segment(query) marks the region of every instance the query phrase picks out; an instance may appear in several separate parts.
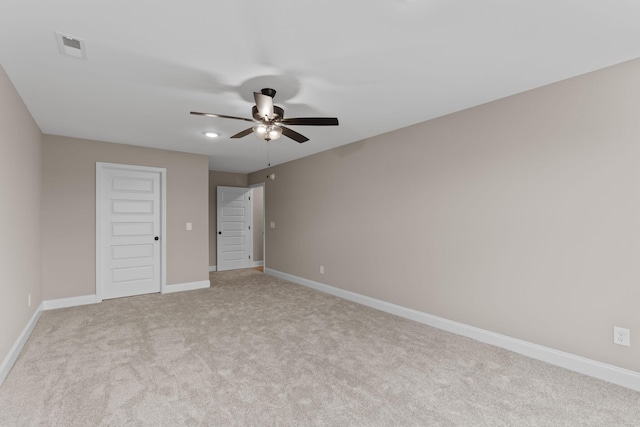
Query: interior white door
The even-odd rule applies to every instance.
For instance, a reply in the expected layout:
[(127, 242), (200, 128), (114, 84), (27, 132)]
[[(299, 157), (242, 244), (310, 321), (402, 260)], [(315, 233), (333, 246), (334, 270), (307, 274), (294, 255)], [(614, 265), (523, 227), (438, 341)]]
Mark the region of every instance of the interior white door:
[(160, 292), (161, 288), (161, 222), (161, 172), (150, 168), (139, 168), (114, 165), (101, 167), (98, 171), (99, 175), (100, 236), (99, 240), (101, 257), (101, 264), (99, 273), (103, 299), (116, 298), (142, 294)]
[(252, 254), (253, 246), (251, 226), (252, 222), (252, 213), (251, 196), (252, 192), (250, 188), (217, 186), (217, 271), (247, 268), (252, 267)]

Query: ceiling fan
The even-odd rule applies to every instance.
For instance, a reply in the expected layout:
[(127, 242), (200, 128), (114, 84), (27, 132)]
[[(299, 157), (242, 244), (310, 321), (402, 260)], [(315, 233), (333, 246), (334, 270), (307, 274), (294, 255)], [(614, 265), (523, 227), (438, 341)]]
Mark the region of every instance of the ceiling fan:
[(323, 117), (293, 118), (284, 118), (284, 110), (273, 104), (273, 98), (277, 92), (273, 89), (269, 88), (263, 88), (260, 93), (254, 92), (254, 97), (256, 105), (252, 107), (252, 113), (253, 119), (218, 114), (197, 112), (191, 112), (191, 114), (212, 117), (241, 120), (256, 123), (255, 125), (230, 137), (233, 138), (241, 138), (254, 132), (258, 137), (267, 141), (274, 140), (284, 135), (300, 143), (310, 140), (303, 135), (283, 125), (337, 126), (339, 124), (337, 118)]

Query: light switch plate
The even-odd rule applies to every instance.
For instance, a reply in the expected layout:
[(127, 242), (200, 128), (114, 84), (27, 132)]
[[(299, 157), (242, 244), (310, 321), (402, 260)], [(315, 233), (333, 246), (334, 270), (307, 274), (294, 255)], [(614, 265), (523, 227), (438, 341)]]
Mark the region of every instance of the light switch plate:
[(272, 228), (272, 229), (276, 227), (275, 222), (271, 221), (273, 222), (270, 222), (270, 228)]
[(192, 223), (188, 222), (186, 224), (186, 229), (187, 231), (191, 231), (192, 229)]

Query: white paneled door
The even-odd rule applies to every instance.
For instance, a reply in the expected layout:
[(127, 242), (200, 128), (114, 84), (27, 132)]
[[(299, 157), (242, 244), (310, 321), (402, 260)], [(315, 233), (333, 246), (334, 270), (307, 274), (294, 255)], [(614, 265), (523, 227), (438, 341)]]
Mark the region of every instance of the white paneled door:
[(253, 245), (251, 225), (252, 221), (251, 188), (217, 186), (217, 271), (247, 268), (253, 266), (252, 255)]
[(99, 163), (97, 173), (97, 238), (98, 242), (97, 279), (98, 294), (103, 299), (116, 298), (157, 292), (161, 292), (163, 239), (162, 226), (162, 197), (163, 169)]

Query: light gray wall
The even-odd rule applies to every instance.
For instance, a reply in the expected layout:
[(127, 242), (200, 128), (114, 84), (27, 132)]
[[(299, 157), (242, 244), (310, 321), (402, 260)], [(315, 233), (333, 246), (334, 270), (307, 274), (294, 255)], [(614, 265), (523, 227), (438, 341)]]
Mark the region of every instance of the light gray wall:
[[(640, 344), (630, 348), (613, 345), (612, 326), (630, 327), (632, 334), (640, 334), (640, 157), (640, 59), (565, 81), (250, 174), (249, 183), (259, 183), (267, 173), (276, 173), (276, 181), (266, 181), (266, 222), (276, 221), (276, 229), (266, 228), (266, 256), (269, 268), (602, 362), (640, 372)], [(319, 275), (319, 265), (325, 265), (325, 275)]]
[(246, 187), (248, 178), (247, 174), (213, 171), (209, 171), (209, 211), (208, 215), (209, 219), (209, 266), (217, 266), (217, 186)]
[[(41, 248), (41, 196), (42, 192), (41, 173), (42, 151), (42, 134), (4, 70), (0, 65), (0, 278), (0, 363), (4, 360), (42, 301)], [(28, 307), (28, 297), (31, 293), (31, 307)]]
[[(117, 163), (166, 168), (167, 285), (208, 280), (208, 156), (57, 136), (45, 135), (43, 142), (43, 231), (42, 240), (43, 250), (44, 300), (95, 294), (95, 188), (96, 162)], [(186, 222), (192, 222), (193, 231), (186, 231)]]

